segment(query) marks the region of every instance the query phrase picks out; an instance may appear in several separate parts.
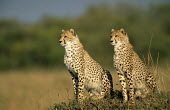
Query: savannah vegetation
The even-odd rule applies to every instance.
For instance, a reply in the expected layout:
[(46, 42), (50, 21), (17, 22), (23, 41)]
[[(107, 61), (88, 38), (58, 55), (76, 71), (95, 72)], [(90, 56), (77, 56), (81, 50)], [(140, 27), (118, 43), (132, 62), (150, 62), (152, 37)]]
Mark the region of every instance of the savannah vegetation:
[(114, 79), (115, 99), (111, 100), (110, 98), (99, 101), (88, 101), (85, 103), (86, 109), (112, 109), (127, 109), (127, 105), (122, 104), (121, 96), (119, 92), (120, 88), (116, 72), (114, 71), (112, 59), (113, 53), (113, 46), (111, 46), (109, 42), (110, 38), (110, 32), (112, 28), (117, 29), (124, 28), (127, 33), (128, 33), (130, 41), (134, 47), (134, 49), (152, 70), (157, 78), (157, 81), (160, 86), (161, 94), (154, 94), (146, 98), (146, 100), (138, 98), (137, 105), (134, 109), (169, 109), (170, 105), (170, 88), (169, 84), (170, 70), (170, 52), (169, 48), (170, 44), (170, 4), (162, 4), (152, 5), (146, 9), (141, 8), (137, 5), (123, 4), (118, 4), (114, 7), (104, 4), (90, 6), (84, 13), (76, 17), (71, 17), (45, 16), (40, 20), (30, 23), (26, 23), (18, 21), (15, 19), (0, 19), (0, 110), (40, 110), (45, 109), (49, 110), (60, 109), (80, 109), (80, 106), (74, 102), (71, 78), (65, 67), (63, 62), (64, 48), (60, 46), (58, 40), (59, 40), (62, 28), (66, 30), (72, 28), (75, 30), (84, 46), (84, 47), (94, 59), (100, 63), (103, 67), (111, 71)]

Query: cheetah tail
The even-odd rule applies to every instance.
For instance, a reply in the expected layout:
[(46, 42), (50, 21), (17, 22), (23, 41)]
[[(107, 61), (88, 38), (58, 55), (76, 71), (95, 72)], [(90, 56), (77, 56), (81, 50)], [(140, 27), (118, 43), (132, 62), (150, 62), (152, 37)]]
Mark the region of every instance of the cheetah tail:
[(110, 94), (111, 98), (114, 98), (113, 83), (113, 79), (111, 74), (108, 70), (104, 70), (108, 78), (110, 85)]

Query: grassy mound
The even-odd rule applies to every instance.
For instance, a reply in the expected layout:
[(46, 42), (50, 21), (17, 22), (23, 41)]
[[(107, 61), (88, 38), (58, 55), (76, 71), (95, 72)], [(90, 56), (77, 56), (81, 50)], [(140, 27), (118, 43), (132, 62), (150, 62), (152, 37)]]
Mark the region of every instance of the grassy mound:
[[(86, 100), (83, 105), (79, 105), (75, 100), (71, 101), (70, 101), (67, 103), (63, 102), (59, 104), (55, 104), (45, 110), (81, 110), (79, 109), (88, 110), (120, 110), (124, 110), (128, 109), (128, 104), (125, 104), (123, 103), (121, 93), (119, 91), (115, 91), (115, 95), (114, 99), (109, 98), (101, 99), (103, 100), (94, 101), (90, 100)], [(139, 109), (154, 110), (159, 110), (163, 109), (166, 110), (170, 110), (170, 92), (162, 92), (160, 93), (155, 93), (146, 97), (147, 98), (136, 98), (136, 105), (132, 108), (135, 110)]]

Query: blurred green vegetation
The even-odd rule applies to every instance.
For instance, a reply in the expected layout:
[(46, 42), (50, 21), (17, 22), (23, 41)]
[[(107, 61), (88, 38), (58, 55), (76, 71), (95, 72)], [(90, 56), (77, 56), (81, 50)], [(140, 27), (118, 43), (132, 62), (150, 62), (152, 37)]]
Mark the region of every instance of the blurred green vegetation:
[(106, 68), (112, 67), (113, 63), (112, 61), (113, 49), (109, 42), (110, 38), (110, 31), (112, 28), (117, 29), (124, 28), (127, 32), (129, 36), (130, 40), (134, 47), (134, 49), (141, 57), (145, 56), (146, 57), (149, 51), (150, 51), (155, 62), (159, 52), (160, 62), (166, 62), (170, 57), (170, 52), (169, 48), (170, 44), (170, 4), (165, 4), (151, 5), (148, 9), (144, 9), (138, 6), (127, 4), (120, 3), (114, 7), (104, 4), (97, 5), (93, 5), (88, 8), (85, 13), (77, 17), (69, 18), (55, 17), (51, 16), (47, 16), (40, 20), (31, 24), (20, 22), (14, 19), (1, 19), (0, 22), (0, 70), (9, 69), (14, 69), (18, 68), (39, 66), (42, 67), (49, 67), (64, 66), (63, 62), (64, 48), (60, 46), (58, 42), (62, 29), (66, 30), (72, 28), (76, 31), (79, 36), (81, 42), (83, 43), (84, 47), (89, 53), (92, 57), (100, 63)]

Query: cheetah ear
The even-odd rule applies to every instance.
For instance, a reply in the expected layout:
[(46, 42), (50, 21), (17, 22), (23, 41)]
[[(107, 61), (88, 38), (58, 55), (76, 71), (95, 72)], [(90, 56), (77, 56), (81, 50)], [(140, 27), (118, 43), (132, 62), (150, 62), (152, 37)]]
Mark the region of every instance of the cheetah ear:
[(70, 29), (70, 32), (73, 33), (74, 33), (74, 29)]
[(66, 32), (64, 31), (66, 30), (62, 30), (62, 33)]
[(127, 34), (123, 28), (120, 29), (120, 30), (123, 35), (127, 35)]
[(70, 29), (70, 31), (75, 37), (76, 35), (76, 34), (74, 30), (75, 29)]
[(111, 32), (114, 32), (116, 30), (112, 29), (111, 28)]

